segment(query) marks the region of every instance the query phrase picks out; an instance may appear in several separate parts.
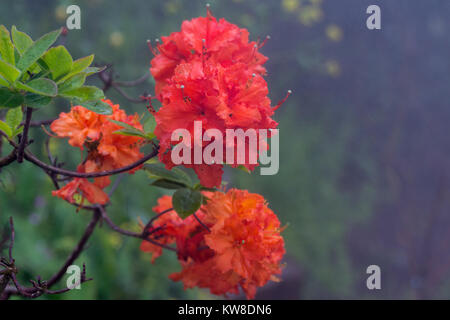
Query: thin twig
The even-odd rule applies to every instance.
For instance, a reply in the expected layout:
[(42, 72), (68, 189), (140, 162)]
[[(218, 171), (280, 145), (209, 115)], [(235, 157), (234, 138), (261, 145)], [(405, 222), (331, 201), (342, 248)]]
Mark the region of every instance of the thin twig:
[(86, 244), (93, 232), (101, 216), (101, 211), (95, 211), (92, 218), (85, 231), (83, 235), (77, 245), (67, 259), (65, 263), (55, 275), (51, 277), (48, 283), (49, 287), (59, 281), (66, 272), (68, 267), (76, 260), (83, 250)]
[(155, 216), (151, 218), (144, 228), (143, 234), (146, 235), (148, 235), (148, 230), (152, 225), (155, 220), (159, 218), (163, 215), (173, 210), (173, 208), (169, 208), (161, 212)]
[(144, 163), (150, 159), (156, 156), (158, 152), (158, 148), (155, 148), (151, 153), (145, 156), (139, 160), (127, 166), (118, 169), (107, 171), (88, 173), (83, 173), (72, 171), (67, 170), (50, 165), (45, 163), (40, 160), (30, 152), (26, 151), (24, 154), (25, 159), (44, 169), (52, 172), (70, 177), (87, 178), (94, 178), (98, 177), (109, 176), (132, 170)]
[(123, 178), (124, 178), (125, 174), (120, 174), (116, 179), (114, 182), (114, 183), (109, 192), (108, 191), (108, 195), (110, 198), (118, 187)]
[(106, 221), (106, 222), (111, 229), (121, 234), (132, 237), (144, 240), (149, 242), (157, 246), (159, 246), (165, 249), (176, 252), (178, 251), (174, 248), (158, 242), (154, 240), (149, 238), (143, 233), (137, 233), (123, 229), (114, 224), (114, 223), (109, 217), (106, 212), (106, 210), (101, 206), (97, 206), (100, 211), (102, 215), (103, 220)]
[(133, 98), (129, 96), (126, 92), (114, 83), (110, 86), (113, 88), (118, 92), (126, 99), (131, 102), (138, 103), (146, 103), (147, 100), (142, 98), (143, 97), (137, 98)]
[(14, 246), (15, 238), (15, 232), (13, 220), (13, 217), (10, 217), (10, 232), (11, 232), (9, 248), (9, 257), (10, 263), (13, 263), (13, 258), (12, 251)]
[(26, 107), (26, 117), (20, 143), (19, 147), (17, 151), (17, 160), (18, 164), (23, 162), (24, 152), (28, 142), (28, 133), (32, 116), (33, 109), (29, 107)]
[[(54, 119), (50, 119), (38, 121), (31, 121), (30, 123), (30, 127), (41, 127), (43, 125), (50, 125), (56, 118)], [(22, 124), (23, 126), (25, 122), (22, 122)]]
[(149, 78), (150, 74), (148, 71), (146, 74), (145, 74), (141, 77), (133, 81), (114, 81), (115, 84), (122, 87), (132, 87), (140, 84), (144, 82)]
[[(67, 292), (68, 290), (64, 289), (56, 291), (49, 291), (48, 289), (58, 282), (59, 282), (66, 272), (68, 267), (77, 259), (84, 249), (87, 242), (93, 233), (97, 224), (102, 216), (99, 210), (95, 210), (92, 218), (80, 240), (67, 259), (62, 267), (47, 281), (41, 281), (39, 276), (37, 282), (31, 280), (33, 287), (27, 287), (20, 285), (16, 278), (15, 274), (10, 275), (15, 287), (10, 287), (4, 292), (2, 297), (7, 299), (10, 295), (19, 294), (25, 297), (31, 298), (35, 298), (45, 293), (54, 294)], [(82, 281), (80, 283), (91, 280), (82, 276)], [(85, 273), (85, 267), (83, 269)]]
[(8, 165), (13, 162), (17, 159), (17, 155), (14, 149), (10, 154), (0, 159), (0, 168)]
[(211, 230), (200, 220), (196, 214), (195, 212), (193, 215), (195, 219), (199, 222), (199, 224), (209, 232), (211, 232)]

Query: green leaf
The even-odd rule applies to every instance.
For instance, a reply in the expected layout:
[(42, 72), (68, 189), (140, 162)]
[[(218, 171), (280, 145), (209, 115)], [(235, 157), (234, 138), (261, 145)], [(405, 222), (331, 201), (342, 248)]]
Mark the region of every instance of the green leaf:
[(100, 100), (94, 101), (84, 101), (82, 102), (74, 98), (73, 103), (75, 105), (80, 105), (96, 113), (104, 115), (111, 115), (112, 113), (112, 109), (110, 105)]
[(40, 108), (45, 106), (49, 104), (52, 100), (52, 98), (47, 96), (40, 95), (32, 93), (29, 93), (25, 94), (25, 100), (24, 104), (30, 107), (35, 108)]
[(61, 29), (54, 31), (46, 34), (37, 40), (25, 51), (20, 59), (17, 64), (17, 68), (24, 72), (36, 62), (47, 50), (56, 40), (61, 33)]
[(85, 69), (84, 68), (84, 72), (86, 72), (88, 76), (92, 75), (93, 74), (98, 73), (106, 69), (106, 67), (100, 67), (102, 68), (94, 67), (89, 67)]
[(113, 132), (113, 134), (117, 134), (127, 136), (133, 136), (146, 139), (148, 138), (142, 133), (138, 131), (132, 131), (125, 129), (121, 130), (118, 130)]
[(12, 91), (7, 88), (0, 88), (0, 107), (13, 108), (19, 106), (24, 103), (24, 98), (20, 93), (13, 91)]
[(21, 127), (18, 127), (14, 129), (13, 128), (12, 136), (14, 137), (23, 132), (24, 127), (23, 126), (19, 126)]
[(92, 54), (92, 55), (81, 58), (74, 61), (73, 64), (72, 68), (71, 73), (77, 73), (83, 71), (88, 67), (90, 66), (94, 59), (94, 54)]
[(62, 82), (75, 75), (83, 71), (90, 66), (94, 58), (94, 54), (89, 56), (78, 59), (73, 62), (72, 67), (70, 73), (60, 79), (58, 82)]
[(55, 97), (56, 96), (58, 92), (56, 83), (49, 79), (43, 78), (38, 78), (24, 84), (19, 82), (16, 85), (17, 88), (31, 92), (37, 94), (51, 97)]
[(2, 86), (9, 87), (10, 85), (6, 79), (2, 76), (0, 74), (0, 86)]
[(0, 54), (3, 60), (8, 63), (14, 66), (15, 62), (14, 47), (11, 40), (9, 31), (7, 29), (4, 25), (0, 25)]
[(148, 164), (148, 163), (144, 165), (144, 170), (150, 173), (152, 177), (163, 178), (172, 181), (176, 182), (181, 183), (187, 186), (190, 186), (192, 182), (189, 176), (185, 172), (180, 169), (176, 168), (172, 168), (171, 170), (166, 169), (163, 164), (159, 163), (154, 163)]
[(12, 84), (19, 77), (21, 73), (19, 69), (18, 69), (14, 66), (0, 59), (0, 75), (1, 75)]
[(72, 68), (73, 60), (70, 54), (64, 46), (60, 45), (61, 46), (54, 47), (50, 49), (43, 55), (42, 59), (46, 64), (51, 72), (53, 79), (56, 80), (62, 76), (66, 75), (70, 72)]
[(156, 180), (150, 185), (154, 186), (167, 189), (177, 189), (184, 188), (187, 186), (184, 184), (173, 181), (165, 179), (159, 179), (157, 180)]
[(25, 33), (18, 30), (17, 30), (16, 26), (12, 26), (11, 33), (12, 37), (15, 47), (20, 54), (21, 55), (33, 44), (33, 40)]
[(61, 93), (79, 88), (85, 83), (86, 75), (87, 77), (86, 73), (79, 73), (69, 78), (58, 86), (58, 91)]
[(154, 117), (151, 115), (144, 121), (143, 128), (145, 133), (153, 133), (156, 126), (156, 122)]
[(38, 68), (42, 70), (42, 72), (46, 72), (44, 73), (46, 74), (51, 72), (49, 67), (45, 61), (41, 58), (39, 58), (36, 62), (29, 70), (31, 73), (31, 69), (34, 69)]
[(23, 116), (22, 109), (21, 107), (17, 107), (11, 109), (7, 112), (5, 120), (9, 127), (13, 129), (14, 130), (21, 124)]
[(61, 96), (69, 98), (75, 98), (83, 102), (83, 101), (94, 100), (99, 100), (104, 98), (104, 94), (102, 90), (96, 87), (92, 86), (84, 86), (82, 87), (60, 93)]
[(177, 190), (174, 194), (172, 198), (172, 202), (174, 210), (178, 213), (181, 218), (185, 218), (194, 213), (199, 209), (202, 203), (202, 194), (198, 191), (186, 188), (182, 188)]
[(245, 172), (249, 174), (251, 174), (251, 171), (243, 165), (240, 165), (236, 168), (238, 169)]
[(4, 122), (0, 120), (0, 130), (4, 132), (7, 136), (11, 138), (12, 136), (12, 129)]
[(135, 136), (147, 139), (147, 138), (143, 131), (140, 130), (124, 122), (119, 121), (111, 119), (107, 119), (111, 122), (124, 128), (123, 130), (119, 130), (114, 132), (116, 134), (120, 134), (130, 136)]
[(198, 183), (194, 186), (194, 190), (207, 191), (216, 192), (217, 190), (217, 188), (211, 188), (203, 186), (199, 183)]

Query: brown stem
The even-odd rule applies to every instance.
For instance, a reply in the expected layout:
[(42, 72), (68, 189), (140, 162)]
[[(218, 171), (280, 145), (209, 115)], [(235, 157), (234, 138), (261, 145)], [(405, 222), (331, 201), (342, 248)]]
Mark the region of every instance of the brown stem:
[(144, 82), (149, 78), (150, 74), (151, 73), (147, 73), (142, 76), (142, 77), (137, 79), (133, 81), (114, 81), (115, 84), (122, 87), (132, 87), (140, 84)]
[(145, 103), (146, 101), (145, 99), (139, 98), (133, 98), (129, 96), (126, 92), (117, 85), (114, 82), (111, 86), (120, 94), (126, 99), (131, 102), (136, 103)]
[(139, 160), (127, 166), (118, 169), (107, 171), (88, 173), (83, 173), (72, 171), (67, 170), (50, 165), (43, 162), (33, 155), (31, 152), (27, 151), (24, 154), (24, 158), (45, 170), (58, 174), (64, 175), (69, 177), (86, 178), (93, 178), (98, 177), (109, 176), (124, 172), (129, 171), (139, 166), (157, 155), (158, 151), (158, 148), (155, 148), (151, 153), (145, 156)]
[(13, 162), (17, 159), (17, 155), (14, 149), (9, 155), (4, 157), (0, 159), (0, 168), (8, 165)]
[(66, 272), (68, 267), (73, 264), (73, 263), (78, 257), (84, 249), (85, 245), (94, 231), (97, 224), (101, 216), (101, 212), (98, 210), (94, 212), (93, 216), (84, 233), (77, 245), (67, 259), (65, 263), (56, 274), (52, 276), (48, 282), (48, 287), (50, 287), (54, 284), (59, 281)]
[(28, 140), (28, 133), (32, 116), (33, 109), (29, 107), (26, 107), (26, 117), (20, 143), (19, 147), (17, 151), (17, 160), (18, 164), (23, 162), (24, 153)]
[(12, 251), (14, 246), (15, 238), (15, 232), (13, 220), (13, 217), (10, 217), (10, 229), (11, 234), (9, 248), (9, 257), (10, 263), (13, 263), (13, 258)]
[[(47, 289), (59, 282), (66, 272), (68, 267), (77, 259), (84, 249), (87, 242), (93, 233), (97, 224), (101, 217), (101, 213), (99, 210), (95, 210), (92, 218), (80, 240), (67, 259), (62, 267), (47, 281), (41, 281), (38, 276), (38, 282), (32, 281), (34, 287), (27, 287), (20, 285), (14, 273), (10, 276), (15, 287), (9, 287), (3, 294), (1, 298), (6, 300), (11, 295), (18, 294), (28, 298), (36, 298), (45, 293), (54, 294), (67, 292), (68, 290), (64, 289), (56, 291), (48, 291)], [(83, 264), (83, 274), (81, 283), (91, 280), (85, 278), (85, 267)], [(12, 226), (12, 244), (13, 242), (13, 236), (14, 230)], [(12, 217), (11, 222), (12, 224)]]
[[(38, 121), (31, 121), (30, 123), (30, 127), (41, 127), (43, 125), (49, 125), (55, 120), (56, 120), (56, 118), (54, 119), (50, 119)], [(24, 125), (24, 122), (21, 124)]]
[(154, 221), (163, 215), (173, 210), (173, 208), (170, 208), (163, 211), (152, 218), (151, 218), (144, 228), (143, 234), (146, 235), (147, 235), (148, 230), (152, 225)]
[(103, 207), (99, 206), (98, 208), (100, 211), (102, 215), (103, 220), (106, 222), (111, 229), (121, 234), (132, 237), (141, 239), (149, 242), (157, 246), (159, 246), (165, 249), (170, 250), (176, 252), (176, 249), (166, 245), (158, 242), (152, 239), (148, 238), (144, 232), (140, 233), (130, 232), (132, 231), (125, 230), (119, 227), (110, 219), (105, 210)]
[(198, 216), (194, 213), (193, 215), (195, 219), (199, 222), (199, 224), (209, 232), (211, 232), (211, 231), (206, 224), (203, 223), (199, 217), (198, 219)]

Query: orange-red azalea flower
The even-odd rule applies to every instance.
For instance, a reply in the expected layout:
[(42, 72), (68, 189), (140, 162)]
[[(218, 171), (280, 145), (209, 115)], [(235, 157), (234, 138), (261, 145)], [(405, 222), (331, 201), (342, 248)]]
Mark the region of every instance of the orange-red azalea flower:
[[(78, 172), (90, 173), (114, 170), (135, 162), (144, 156), (139, 150), (142, 138), (131, 136), (127, 136), (113, 133), (123, 127), (109, 120), (114, 120), (124, 122), (138, 129), (142, 130), (142, 126), (139, 122), (138, 114), (128, 115), (117, 104), (113, 104), (110, 100), (102, 100), (111, 106), (113, 112), (112, 115), (101, 115), (91, 111), (81, 106), (76, 106), (72, 107), (69, 113), (61, 113), (58, 119), (52, 122), (50, 128), (60, 137), (65, 137), (69, 138), (69, 144), (82, 150), (86, 149), (88, 154), (83, 164), (78, 167)], [(108, 197), (102, 190), (110, 184), (109, 176), (94, 179), (94, 183), (89, 182), (87, 179), (75, 179), (59, 190), (52, 193), (70, 202), (74, 202), (73, 194), (79, 193), (90, 202), (103, 204), (108, 201)], [(141, 167), (138, 167), (128, 172), (132, 173)]]
[(175, 69), (179, 64), (197, 59), (207, 59), (216, 64), (219, 64), (225, 67), (240, 62), (245, 63), (252, 73), (265, 74), (266, 71), (263, 65), (268, 59), (258, 51), (261, 44), (253, 41), (249, 41), (249, 32), (245, 29), (237, 26), (223, 19), (218, 20), (208, 12), (207, 17), (199, 17), (182, 23), (181, 31), (172, 33), (169, 37), (162, 37), (162, 43), (157, 46), (158, 52), (152, 61), (150, 70), (156, 81), (156, 92), (158, 95), (166, 84), (166, 81), (172, 77)]
[[(281, 273), (281, 260), (285, 252), (283, 239), (281, 235), (280, 223), (273, 211), (269, 209), (265, 200), (262, 196), (243, 190), (232, 189), (227, 192), (208, 193), (209, 200), (196, 213), (197, 217), (204, 223), (203, 227), (192, 215), (183, 220), (173, 214), (165, 218), (161, 217), (154, 223), (156, 228), (167, 224), (167, 231), (163, 228), (158, 238), (168, 237), (170, 243), (176, 242), (179, 260), (182, 267), (181, 271), (169, 276), (175, 281), (183, 281), (185, 288), (199, 287), (210, 289), (211, 293), (223, 295), (237, 292), (240, 286), (249, 298), (253, 298), (256, 293), (256, 289), (264, 285), (270, 280), (277, 280), (276, 275)], [(171, 197), (165, 195), (154, 209), (157, 213), (171, 207)], [(161, 254), (160, 250), (143, 242), (141, 249), (153, 253), (152, 261)]]
[[(218, 20), (209, 14), (206, 16), (183, 22), (181, 31), (162, 38), (162, 44), (158, 45), (159, 52), (152, 61), (151, 71), (156, 81), (156, 92), (163, 105), (154, 115), (157, 123), (155, 133), (160, 142), (159, 158), (170, 169), (174, 164), (171, 157), (172, 147), (181, 142), (171, 141), (172, 133), (178, 129), (185, 129), (190, 132), (192, 141), (194, 138), (194, 121), (200, 121), (202, 125), (202, 135), (208, 129), (219, 129), (225, 139), (226, 129), (255, 129), (274, 129), (278, 124), (271, 118), (274, 112), (268, 94), (267, 84), (263, 77), (266, 69), (262, 66), (268, 59), (257, 51), (261, 45), (248, 40), (248, 31), (240, 28), (222, 19)], [(207, 187), (220, 187), (223, 163), (227, 163), (226, 149), (234, 148), (234, 161), (230, 165), (237, 167), (242, 164), (249, 170), (253, 170), (257, 161), (250, 161), (250, 153), (257, 158), (262, 147), (268, 149), (264, 141), (255, 148), (250, 148), (248, 139), (243, 138), (247, 156), (244, 163), (238, 163), (237, 141), (232, 145), (224, 146), (223, 158), (215, 164), (193, 164), (193, 146), (191, 150), (191, 164), (183, 163), (187, 167), (192, 167), (199, 177), (201, 183)], [(202, 143), (203, 151), (214, 140)], [(262, 140), (257, 131), (257, 141)], [(194, 141), (189, 144), (194, 146)]]

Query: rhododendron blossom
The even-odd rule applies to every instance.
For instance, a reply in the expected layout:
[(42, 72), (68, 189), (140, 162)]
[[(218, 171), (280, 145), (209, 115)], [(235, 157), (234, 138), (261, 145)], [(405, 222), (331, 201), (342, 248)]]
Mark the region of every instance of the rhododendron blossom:
[(194, 60), (198, 60), (202, 61), (207, 60), (214, 64), (218, 64), (226, 67), (240, 62), (245, 64), (251, 73), (265, 74), (266, 70), (262, 65), (269, 59), (257, 51), (263, 44), (253, 41), (249, 41), (249, 32), (245, 29), (237, 26), (223, 19), (218, 20), (208, 11), (207, 17), (199, 17), (182, 23), (181, 31), (177, 32), (173, 32), (170, 36), (161, 38), (162, 42), (157, 48), (159, 52), (151, 62), (151, 72), (156, 82), (156, 93), (160, 94), (162, 89), (166, 84), (166, 80), (172, 77), (177, 66), (182, 63)]
[[(191, 158), (193, 159), (193, 145), (198, 144), (204, 149), (214, 142), (214, 137), (208, 137), (210, 141), (181, 141), (172, 139), (172, 135), (176, 130), (185, 129), (194, 137), (194, 121), (201, 121), (203, 130), (214, 129), (224, 133), (228, 129), (275, 129), (278, 124), (271, 118), (277, 107), (272, 107), (268, 94), (267, 84), (262, 75), (266, 74), (263, 65), (268, 59), (257, 50), (262, 46), (255, 42), (248, 42), (248, 31), (240, 28), (222, 19), (218, 21), (208, 13), (208, 16), (184, 22), (180, 32), (173, 33), (168, 37), (163, 37), (163, 43), (158, 46), (159, 52), (153, 59), (151, 71), (156, 81), (156, 91), (163, 106), (154, 114), (157, 123), (155, 134), (160, 142), (160, 159), (169, 169), (175, 165), (170, 152), (173, 146), (182, 143), (191, 147)], [(235, 140), (223, 147), (223, 157), (214, 164), (183, 164), (187, 167), (192, 167), (199, 177), (202, 184), (207, 187), (218, 187), (221, 182), (223, 163), (227, 163), (226, 158), (227, 150), (234, 150), (233, 157), (237, 157), (237, 141)], [(249, 148), (249, 142), (244, 138), (248, 157), (243, 166), (252, 171), (256, 165), (248, 160), (250, 153), (257, 158), (260, 151), (268, 148), (266, 143), (258, 144), (259, 148)], [(232, 167), (239, 167), (238, 161), (233, 161)]]
[[(159, 217), (149, 231), (153, 239), (164, 239), (165, 243), (176, 243), (179, 261), (182, 267), (182, 271), (169, 275), (173, 281), (182, 281), (186, 288), (198, 287), (210, 289), (211, 293), (220, 295), (235, 294), (239, 292), (239, 287), (243, 289), (249, 299), (256, 295), (256, 289), (264, 285), (270, 280), (278, 281), (276, 275), (281, 273), (281, 260), (285, 252), (280, 223), (276, 215), (269, 209), (265, 200), (261, 195), (249, 193), (245, 190), (232, 189), (227, 192), (216, 192), (206, 194), (209, 199), (196, 213), (183, 220), (172, 211)], [(161, 254), (161, 248), (143, 240), (141, 247), (143, 251), (152, 253), (152, 261)], [(159, 200), (154, 210), (158, 214), (172, 207), (171, 197), (165, 196)], [(203, 225), (198, 220), (202, 221)]]
[[(50, 128), (59, 138), (69, 137), (69, 144), (82, 150), (87, 150), (87, 157), (76, 170), (81, 173), (91, 173), (111, 170), (120, 168), (135, 162), (144, 156), (139, 150), (143, 139), (135, 136), (130, 136), (113, 133), (123, 128), (110, 120), (123, 122), (132, 126), (137, 129), (142, 130), (138, 115), (128, 115), (117, 104), (113, 104), (110, 100), (102, 100), (111, 106), (113, 115), (101, 115), (93, 112), (81, 106), (73, 106), (69, 113), (61, 113), (58, 119), (52, 122)], [(93, 183), (83, 178), (76, 178), (57, 191), (53, 191), (53, 195), (58, 196), (70, 202), (75, 202), (74, 195), (79, 194), (91, 203), (105, 204), (110, 200), (103, 190), (110, 184), (109, 176), (95, 178)], [(141, 167), (136, 167), (128, 173), (134, 172)]]

